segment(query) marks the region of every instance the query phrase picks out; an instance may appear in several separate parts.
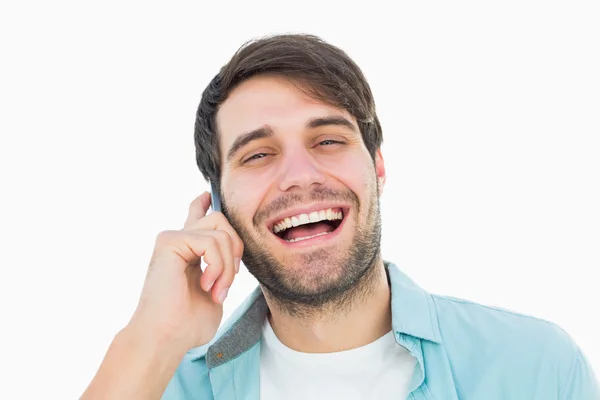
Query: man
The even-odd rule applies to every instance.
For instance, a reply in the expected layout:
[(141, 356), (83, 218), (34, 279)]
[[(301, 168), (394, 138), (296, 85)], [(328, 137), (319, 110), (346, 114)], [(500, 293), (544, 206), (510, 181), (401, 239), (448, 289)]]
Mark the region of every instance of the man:
[[(220, 192), (224, 210), (207, 214), (211, 198), (206, 192), (192, 202), (183, 230), (159, 233), (139, 304), (129, 324), (116, 336), (98, 372), (82, 398), (247, 399), (600, 399), (597, 382), (582, 352), (564, 331), (548, 322), (460, 300), (431, 295), (412, 282), (393, 264), (383, 260), (380, 250), (381, 225), (379, 203), (386, 177), (381, 151), (382, 133), (370, 88), (360, 70), (345, 53), (315, 37), (304, 35), (279, 35), (255, 41), (243, 46), (205, 89), (198, 109), (195, 134), (198, 167)], [(239, 268), (240, 258), (261, 285), (220, 329), (223, 302)], [(203, 273), (199, 265), (201, 256), (208, 266)]]

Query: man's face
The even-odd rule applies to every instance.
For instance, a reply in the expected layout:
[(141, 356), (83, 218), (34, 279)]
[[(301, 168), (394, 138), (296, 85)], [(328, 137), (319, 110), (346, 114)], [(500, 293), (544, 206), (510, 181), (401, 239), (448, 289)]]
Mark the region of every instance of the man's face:
[(261, 284), (280, 300), (306, 304), (322, 303), (351, 288), (379, 256), (380, 230), (378, 187), (383, 187), (385, 171), (379, 150), (374, 163), (363, 142), (356, 120), (346, 111), (311, 99), (282, 77), (258, 76), (245, 81), (233, 91), (218, 111), (217, 124), (220, 137), (223, 205), (225, 213), (245, 244), (244, 263)]

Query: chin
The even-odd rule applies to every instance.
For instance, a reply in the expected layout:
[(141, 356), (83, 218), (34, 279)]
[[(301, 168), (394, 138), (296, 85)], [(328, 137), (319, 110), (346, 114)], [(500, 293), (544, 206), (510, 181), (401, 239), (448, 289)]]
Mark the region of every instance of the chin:
[(349, 252), (343, 250), (343, 245), (342, 248), (330, 249), (304, 249), (292, 255), (281, 258), (279, 264), (284, 270), (279, 273), (287, 287), (292, 287), (296, 290), (304, 294), (321, 293), (324, 289), (328, 289), (337, 285), (337, 283), (343, 280), (344, 272), (348, 260), (343, 256)]

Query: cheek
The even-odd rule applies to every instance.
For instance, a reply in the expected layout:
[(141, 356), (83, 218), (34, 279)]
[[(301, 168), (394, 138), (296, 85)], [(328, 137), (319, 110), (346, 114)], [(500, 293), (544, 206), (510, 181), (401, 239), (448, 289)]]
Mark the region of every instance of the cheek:
[(234, 177), (228, 177), (226, 184), (226, 188), (223, 192), (228, 193), (229, 204), (236, 209), (239, 218), (245, 222), (251, 221), (259, 206), (264, 196), (264, 191), (268, 187), (264, 185), (266, 182), (266, 177), (257, 176), (252, 174), (245, 174), (244, 176)]
[(375, 174), (373, 164), (370, 157), (368, 159), (352, 157), (347, 157), (323, 164), (330, 174), (351, 190), (361, 199), (370, 195), (371, 187), (375, 185)]

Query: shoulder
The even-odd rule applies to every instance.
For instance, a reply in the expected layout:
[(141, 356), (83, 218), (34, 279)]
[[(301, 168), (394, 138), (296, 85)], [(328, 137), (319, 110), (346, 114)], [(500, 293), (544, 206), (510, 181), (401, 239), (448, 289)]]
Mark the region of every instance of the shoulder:
[[(522, 383), (530, 386), (536, 382), (547, 385), (550, 381), (558, 388), (563, 388), (569, 385), (574, 366), (579, 362), (582, 355), (578, 347), (569, 334), (556, 324), (542, 319), (497, 307), (489, 306), (461, 299), (445, 296), (431, 295), (436, 309), (442, 340), (450, 361), (456, 371), (462, 371), (466, 374), (478, 371), (487, 376), (491, 375)], [(479, 379), (486, 379), (482, 374)]]
[(472, 333), (485, 335), (489, 340), (510, 341), (519, 340), (527, 341), (535, 338), (538, 344), (542, 338), (548, 340), (550, 344), (571, 343), (569, 335), (560, 327), (552, 322), (506, 309), (482, 304), (467, 300), (453, 297), (431, 294), (435, 306), (441, 327), (451, 330), (458, 328)]
[(447, 296), (431, 295), (437, 312), (442, 337), (445, 342), (452, 343), (459, 339), (458, 333), (471, 343), (484, 345), (489, 348), (502, 348), (507, 347), (521, 351), (521, 354), (536, 354), (549, 352), (563, 360), (568, 360), (573, 357), (576, 347), (568, 333), (555, 323), (531, 316), (498, 307), (489, 306), (466, 300)]
[(162, 400), (166, 400), (188, 398), (212, 398), (212, 390), (209, 375), (209, 370), (207, 362), (207, 355), (210, 348), (216, 343), (240, 321), (248, 311), (263, 294), (257, 287), (233, 312), (229, 318), (222, 323), (214, 337), (210, 342), (204, 345), (190, 349), (183, 358), (167, 387), (163, 395)]

